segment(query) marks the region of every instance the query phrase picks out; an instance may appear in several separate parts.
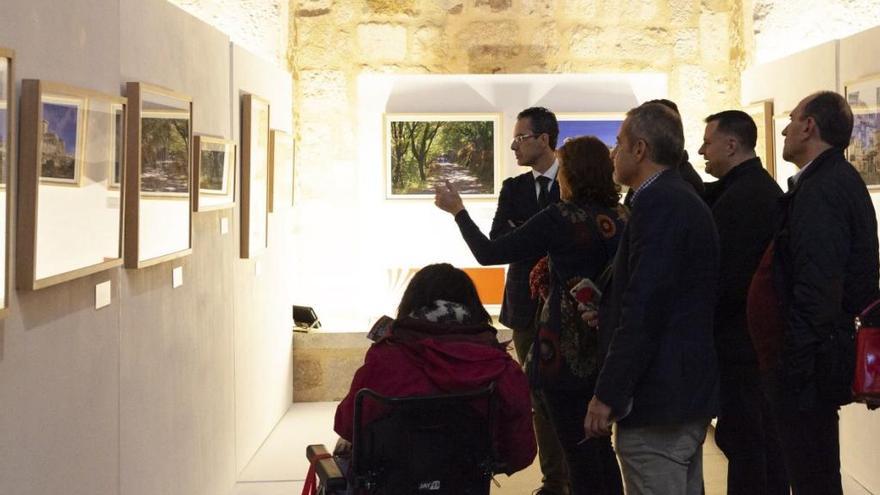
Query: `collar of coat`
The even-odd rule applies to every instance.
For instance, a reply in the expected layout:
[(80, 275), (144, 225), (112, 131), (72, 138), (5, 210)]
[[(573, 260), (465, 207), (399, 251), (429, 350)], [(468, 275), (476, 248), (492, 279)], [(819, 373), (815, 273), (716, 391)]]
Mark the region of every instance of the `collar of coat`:
[(793, 196), (800, 188), (803, 183), (808, 180), (820, 170), (829, 162), (835, 159), (844, 159), (843, 154), (843, 149), (832, 147), (819, 154), (809, 165), (793, 186), (782, 196), (786, 198)]

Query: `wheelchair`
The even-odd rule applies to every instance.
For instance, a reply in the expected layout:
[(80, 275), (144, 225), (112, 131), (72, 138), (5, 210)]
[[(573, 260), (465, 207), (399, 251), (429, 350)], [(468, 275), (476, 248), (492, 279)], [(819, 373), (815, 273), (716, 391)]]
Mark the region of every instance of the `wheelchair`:
[[(493, 430), (496, 412), (494, 383), (484, 388), (464, 393), (413, 397), (385, 397), (369, 389), (362, 389), (356, 393), (351, 457), (349, 467), (329, 456), (324, 445), (309, 445), (306, 454), (319, 480), (318, 491), (319, 495), (452, 495), (488, 495), (493, 474), (503, 471), (504, 466), (499, 463), (493, 449)], [(382, 416), (366, 425), (362, 424), (364, 401), (375, 401), (381, 408)]]

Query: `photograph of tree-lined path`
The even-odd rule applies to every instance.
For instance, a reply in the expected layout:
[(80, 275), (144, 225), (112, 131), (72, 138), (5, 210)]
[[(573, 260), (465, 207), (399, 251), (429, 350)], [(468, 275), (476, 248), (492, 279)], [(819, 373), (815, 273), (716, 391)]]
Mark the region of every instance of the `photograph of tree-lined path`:
[(392, 195), (432, 195), (436, 185), (449, 181), (464, 195), (469, 194), (494, 195), (495, 171), (495, 120), (466, 121), (428, 120), (389, 120), (388, 140), (390, 191)]

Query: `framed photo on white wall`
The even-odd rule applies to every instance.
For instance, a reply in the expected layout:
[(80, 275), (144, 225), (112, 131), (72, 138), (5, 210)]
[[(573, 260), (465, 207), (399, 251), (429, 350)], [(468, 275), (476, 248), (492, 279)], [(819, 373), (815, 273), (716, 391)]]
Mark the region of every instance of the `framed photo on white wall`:
[(618, 132), (625, 118), (625, 113), (574, 113), (562, 112), (557, 114), (559, 133), (557, 144), (557, 149), (568, 139), (583, 136), (595, 136), (601, 140), (611, 149), (615, 146)]
[(428, 199), (434, 197), (435, 187), (447, 181), (454, 185), (463, 197), (480, 198), (496, 197), (500, 188), (501, 175), (501, 114), (487, 113), (483, 114), (386, 114), (384, 118), (386, 199)]
[(765, 100), (756, 102), (746, 106), (743, 111), (750, 115), (756, 124), (757, 130), (757, 139), (755, 149), (757, 155), (761, 160), (765, 168), (772, 177), (776, 177), (776, 155), (774, 149), (775, 145), (773, 137), (774, 133), (773, 100)]
[(880, 74), (848, 83), (845, 86), (845, 96), (853, 111), (854, 123), (850, 145), (847, 149), (847, 158), (859, 172), (869, 188), (874, 189), (880, 188)]

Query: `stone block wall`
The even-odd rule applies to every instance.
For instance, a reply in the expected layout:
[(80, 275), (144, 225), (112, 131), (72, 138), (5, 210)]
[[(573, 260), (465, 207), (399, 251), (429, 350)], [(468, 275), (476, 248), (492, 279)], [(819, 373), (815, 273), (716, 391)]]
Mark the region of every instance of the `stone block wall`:
[(293, 0), (290, 6), (292, 22), (289, 55), (296, 82), (294, 105), (298, 131), (298, 172), (304, 198), (319, 199), (325, 195), (324, 181), (309, 181), (309, 177), (356, 173), (357, 155), (353, 125), (356, 120), (356, 79), (359, 74), (376, 72), (428, 74), (652, 72), (669, 74), (669, 96), (680, 105), (685, 123), (687, 142), (693, 156), (702, 139), (703, 118), (711, 112), (736, 105), (743, 57), (741, 2), (734, 0), (647, 0), (620, 2), (612, 0)]

